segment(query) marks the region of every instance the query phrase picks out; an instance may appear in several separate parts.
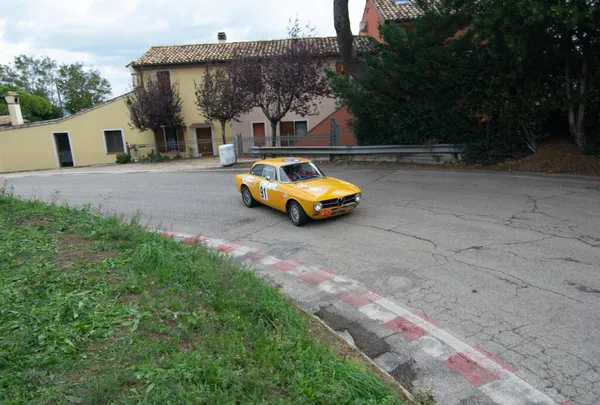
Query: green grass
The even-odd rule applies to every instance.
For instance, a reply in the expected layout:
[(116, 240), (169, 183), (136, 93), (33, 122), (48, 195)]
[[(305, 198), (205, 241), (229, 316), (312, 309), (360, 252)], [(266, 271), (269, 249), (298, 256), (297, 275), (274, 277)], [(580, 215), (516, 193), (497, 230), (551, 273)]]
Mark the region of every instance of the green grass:
[(361, 363), (336, 356), (333, 351), (310, 334), (306, 319), (280, 292), (229, 260), (225, 260), (201, 246), (187, 246), (144, 231), (137, 223), (125, 224), (117, 218), (98, 215), (90, 209), (20, 200), (0, 190), (0, 404), (78, 404), (142, 403), (147, 404), (407, 404), (386, 384)]

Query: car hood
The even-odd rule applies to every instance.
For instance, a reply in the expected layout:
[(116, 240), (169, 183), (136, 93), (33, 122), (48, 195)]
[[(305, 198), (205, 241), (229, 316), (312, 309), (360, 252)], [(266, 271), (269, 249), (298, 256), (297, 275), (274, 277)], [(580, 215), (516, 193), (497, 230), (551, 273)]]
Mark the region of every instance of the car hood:
[(320, 201), (337, 198), (360, 192), (360, 188), (350, 183), (337, 179), (329, 177), (325, 178), (299, 182), (292, 185), (292, 188), (307, 197), (311, 197), (316, 201)]

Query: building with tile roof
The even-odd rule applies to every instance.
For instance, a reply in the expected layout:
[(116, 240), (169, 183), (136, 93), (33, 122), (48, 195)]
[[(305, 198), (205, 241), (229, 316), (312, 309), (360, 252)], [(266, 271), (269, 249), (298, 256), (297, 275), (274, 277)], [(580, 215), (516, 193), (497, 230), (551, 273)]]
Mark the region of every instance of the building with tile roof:
[[(153, 46), (138, 59), (128, 65), (133, 78), (134, 86), (150, 77), (167, 84), (178, 83), (180, 96), (182, 100), (182, 114), (187, 127), (178, 130), (177, 135), (157, 132), (155, 136), (155, 143), (164, 145), (168, 143), (167, 137), (173, 137), (173, 143), (179, 140), (199, 145), (199, 153), (203, 155), (216, 155), (221, 141), (221, 129), (219, 124), (207, 122), (197, 109), (195, 102), (195, 85), (201, 81), (207, 65), (222, 65), (231, 61), (237, 56), (263, 58), (283, 56), (294, 41), (303, 41), (314, 54), (326, 58), (327, 64), (339, 74), (346, 74), (341, 58), (337, 37), (322, 37), (252, 41), (227, 42), (224, 34), (220, 32), (217, 43), (162, 46)], [(310, 116), (300, 116), (290, 112), (281, 120), (276, 129), (279, 144), (286, 145), (294, 144), (302, 139), (302, 145), (311, 144), (305, 137), (316, 136), (326, 137), (332, 132), (332, 125), (340, 125), (340, 132), (346, 133), (350, 131), (347, 122), (350, 117), (347, 110), (336, 105), (336, 100), (332, 98), (325, 98), (320, 100), (318, 115)], [(244, 138), (244, 151), (253, 145), (271, 144), (271, 125), (260, 108), (255, 108), (249, 113), (239, 118), (239, 122), (228, 123), (225, 133), (227, 143), (232, 142), (234, 137)], [(358, 52), (372, 52), (375, 48), (376, 42), (368, 36), (355, 36), (354, 45)], [(353, 142), (351, 136), (340, 136), (341, 142)]]
[[(302, 41), (308, 44), (308, 48), (315, 51), (315, 55), (335, 58), (340, 55), (339, 49), (336, 37), (315, 37), (313, 38), (268, 40), (212, 43), (186, 45), (156, 46), (152, 47), (136, 61), (130, 65), (133, 69), (152, 68), (159, 66), (199, 65), (213, 63), (225, 63), (231, 61), (237, 55), (248, 57), (275, 57), (283, 55), (289, 48), (293, 41)], [(367, 37), (355, 36), (354, 47), (360, 52), (368, 52), (373, 50), (373, 42)]]
[(379, 33), (379, 25), (386, 24), (393, 22), (402, 23), (407, 23), (419, 17), (423, 13), (421, 9), (409, 0), (367, 0), (363, 14), (360, 30), (360, 34), (372, 37), (382, 43), (382, 39)]

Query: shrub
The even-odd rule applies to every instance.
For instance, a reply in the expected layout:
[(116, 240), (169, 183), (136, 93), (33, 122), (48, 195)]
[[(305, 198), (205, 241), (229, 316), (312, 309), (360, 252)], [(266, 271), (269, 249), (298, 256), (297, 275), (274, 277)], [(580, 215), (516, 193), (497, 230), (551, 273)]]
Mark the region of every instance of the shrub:
[(119, 164), (124, 164), (129, 163), (130, 159), (129, 155), (124, 153), (122, 153), (117, 155), (116, 156), (116, 163)]

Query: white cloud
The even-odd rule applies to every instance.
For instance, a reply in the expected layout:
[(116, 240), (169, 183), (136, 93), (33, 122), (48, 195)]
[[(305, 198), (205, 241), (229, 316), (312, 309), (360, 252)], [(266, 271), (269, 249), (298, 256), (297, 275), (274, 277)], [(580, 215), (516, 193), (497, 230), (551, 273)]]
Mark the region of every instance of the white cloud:
[[(335, 35), (333, 24), (333, 0), (305, 0), (301, 1), (283, 0), (223, 0), (219, 2), (203, 0), (63, 0), (52, 2), (45, 0), (20, 0), (3, 6), (3, 16), (0, 20), (0, 63), (8, 63), (18, 54), (48, 55), (61, 63), (80, 61), (97, 68), (111, 81), (114, 95), (123, 94), (128, 88), (130, 80), (125, 65), (138, 58), (151, 46), (160, 45), (216, 42), (218, 31), (226, 31), (229, 41), (270, 39), (285, 37), (289, 19), (298, 16), (303, 24), (310, 23), (317, 28), (318, 35)], [(350, 11), (353, 28), (356, 34), (366, 0), (350, 0)]]

